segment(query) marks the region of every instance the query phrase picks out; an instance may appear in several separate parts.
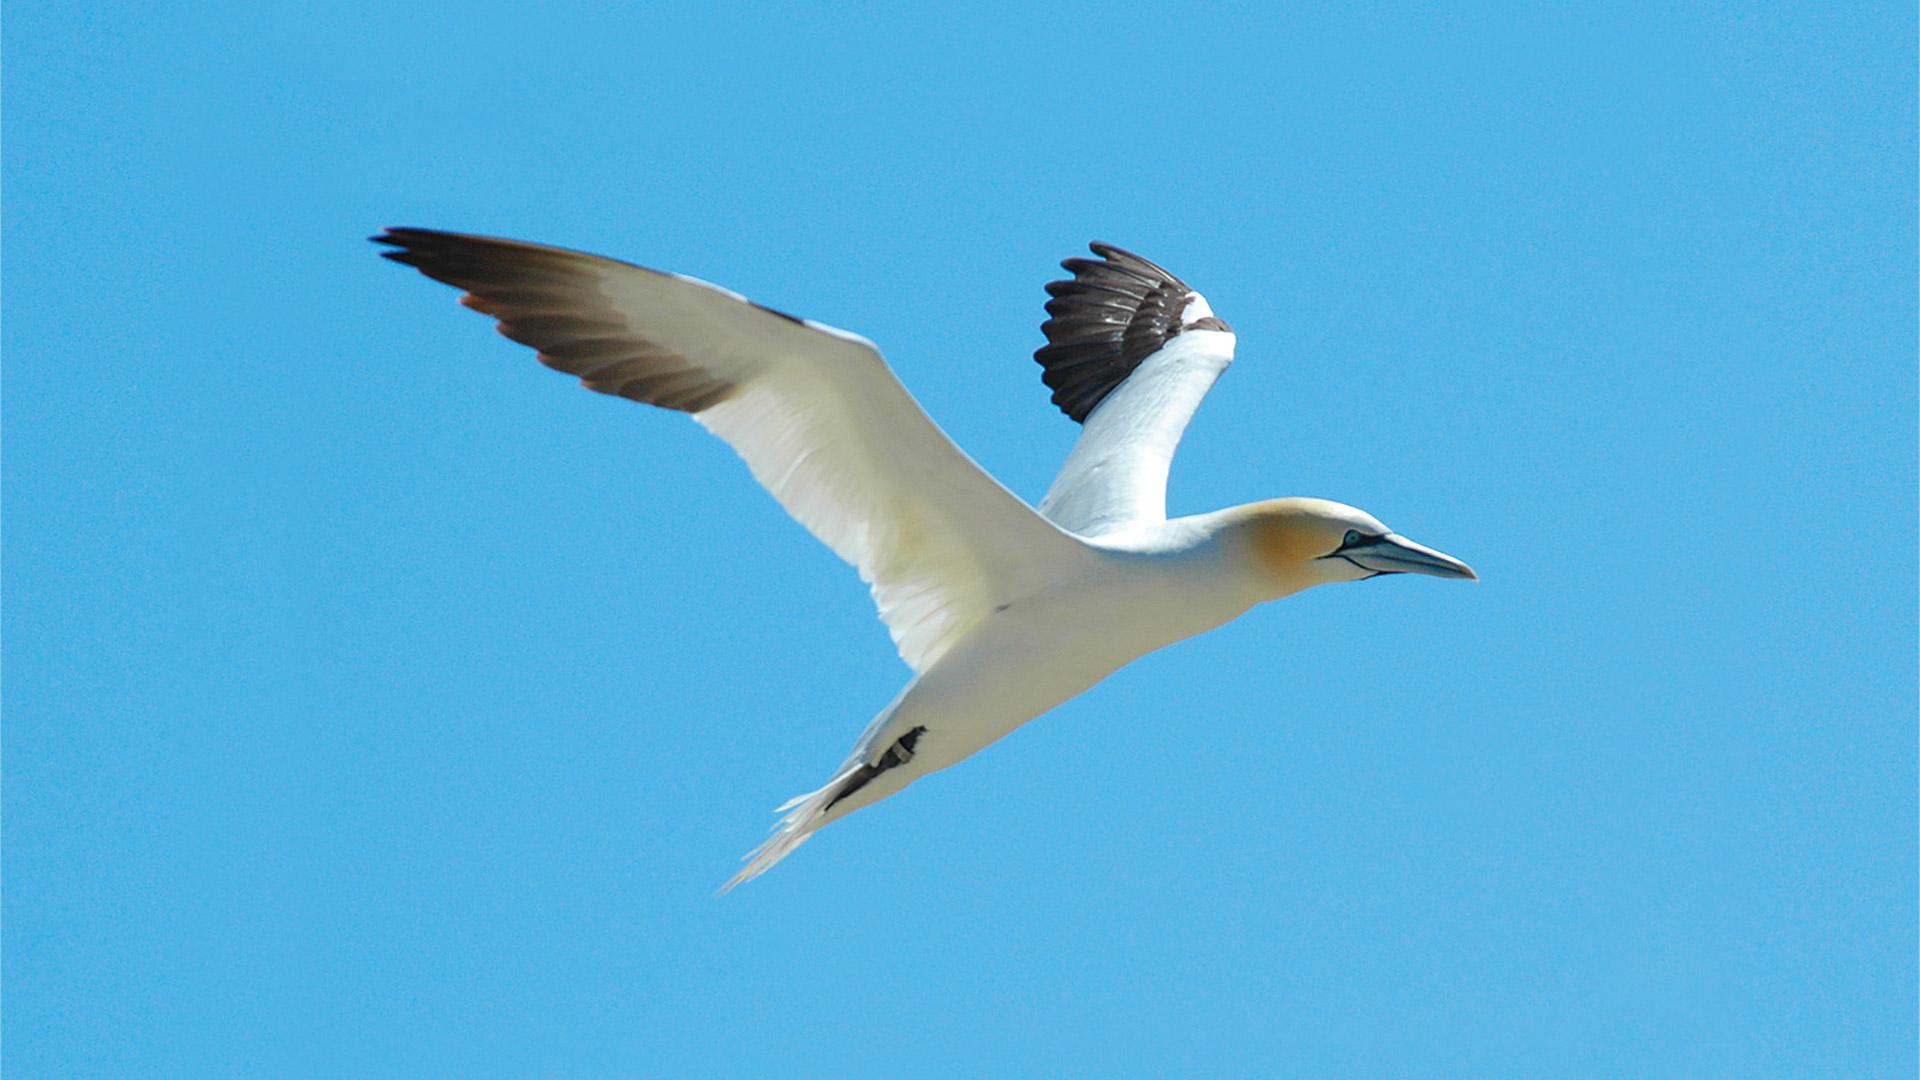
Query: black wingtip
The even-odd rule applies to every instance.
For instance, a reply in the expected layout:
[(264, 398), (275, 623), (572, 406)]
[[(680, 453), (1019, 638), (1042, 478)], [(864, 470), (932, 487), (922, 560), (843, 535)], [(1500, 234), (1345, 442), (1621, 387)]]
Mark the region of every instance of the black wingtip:
[(1044, 369), (1043, 380), (1054, 392), (1051, 401), (1076, 422), (1082, 422), (1141, 362), (1183, 329), (1178, 320), (1194, 290), (1164, 268), (1113, 244), (1095, 240), (1087, 245), (1097, 259), (1075, 256), (1060, 263), (1074, 278), (1047, 284), (1049, 318), (1041, 325), (1049, 343), (1033, 354)]
[(378, 234), (367, 237), (369, 242), (394, 246), (404, 246), (409, 242), (408, 237), (433, 234), (431, 230), (400, 226), (383, 227)]
[(1192, 291), (1181, 279), (1156, 263), (1119, 246), (1101, 241), (1093, 241), (1088, 244), (1090, 250), (1111, 264), (1176, 285), (1188, 291)]
[(420, 228), (395, 226), (385, 228), (378, 234), (366, 238), (372, 243), (386, 245), (388, 249), (377, 252), (382, 258), (421, 269), (421, 256), (418, 249), (440, 238), (451, 238), (458, 235)]

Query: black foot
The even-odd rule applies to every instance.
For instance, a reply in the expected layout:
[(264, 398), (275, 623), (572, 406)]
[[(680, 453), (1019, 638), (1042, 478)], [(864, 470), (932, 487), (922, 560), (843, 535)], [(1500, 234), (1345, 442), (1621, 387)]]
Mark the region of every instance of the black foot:
[(882, 773), (911, 761), (914, 755), (914, 747), (927, 728), (921, 726), (913, 729), (902, 736), (882, 755), (874, 762), (863, 767), (852, 776), (843, 788), (823, 810), (829, 810), (835, 805), (861, 789)]

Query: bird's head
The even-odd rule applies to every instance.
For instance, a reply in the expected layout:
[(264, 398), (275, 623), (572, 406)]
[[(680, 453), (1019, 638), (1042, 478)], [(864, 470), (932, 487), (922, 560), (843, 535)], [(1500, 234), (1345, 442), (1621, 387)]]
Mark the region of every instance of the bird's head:
[(1459, 560), (1399, 536), (1366, 512), (1335, 502), (1310, 498), (1281, 498), (1242, 506), (1228, 512), (1269, 599), (1287, 595), (1321, 583), (1362, 580), (1395, 573), (1420, 573), (1434, 576), (1478, 580), (1473, 570)]

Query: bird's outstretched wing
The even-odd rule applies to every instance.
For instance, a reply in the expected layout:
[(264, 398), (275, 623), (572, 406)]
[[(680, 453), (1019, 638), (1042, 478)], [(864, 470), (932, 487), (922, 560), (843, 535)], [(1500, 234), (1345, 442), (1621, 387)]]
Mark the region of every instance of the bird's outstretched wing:
[(1096, 242), (1089, 245), (1099, 260), (1076, 257), (1062, 261), (1074, 279), (1048, 283), (1047, 321), (1041, 327), (1050, 342), (1035, 353), (1056, 405), (1085, 427), (1039, 511), (1061, 527), (1079, 535), (1096, 536), (1165, 520), (1165, 488), (1172, 455), (1198, 404), (1233, 358), (1234, 336), (1198, 293), (1162, 267), (1112, 245)]
[(516, 241), (395, 227), (372, 239), (393, 248), (383, 255), (466, 291), (463, 304), (498, 319), (501, 333), (538, 350), (543, 364), (579, 377), (589, 389), (687, 413), (739, 451), (755, 477), (794, 518), (860, 571), (903, 658), (916, 672), (925, 670), (982, 618), (1088, 557), (1085, 546), (1042, 518), (977, 466), (923, 413), (866, 339), (768, 309), (704, 282), (578, 252)]

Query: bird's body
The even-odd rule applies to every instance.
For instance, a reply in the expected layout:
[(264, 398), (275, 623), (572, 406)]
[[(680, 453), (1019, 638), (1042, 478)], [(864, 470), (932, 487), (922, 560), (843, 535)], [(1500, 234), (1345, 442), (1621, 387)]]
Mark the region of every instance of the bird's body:
[[(1135, 658), (1233, 620), (1263, 598), (1233, 560), (1224, 557), (1217, 535), (1202, 522), (1191, 518), (1130, 542), (1092, 543), (1077, 571), (989, 615), (931, 668), (917, 676), (871, 726), (861, 745), (885, 748), (910, 731), (924, 729), (895, 785), (957, 763), (1036, 717), (1088, 689)], [(877, 792), (863, 791), (837, 805), (828, 819), (877, 800)], [(857, 748), (849, 766), (863, 757)]]
[(1317, 499), (1278, 499), (1167, 521), (1164, 509), (1168, 465), (1192, 412), (1233, 356), (1234, 336), (1199, 295), (1163, 269), (1113, 247), (1093, 245), (1102, 260), (1067, 259), (1075, 279), (1049, 285), (1048, 346), (1036, 353), (1059, 406), (1086, 428), (1037, 512), (1009, 493), (957, 449), (918, 407), (865, 339), (758, 306), (714, 286), (564, 249), (415, 229), (393, 229), (375, 239), (397, 248), (386, 255), (469, 292), (462, 302), (500, 319), (502, 333), (539, 349), (544, 363), (579, 376), (592, 389), (688, 413), (739, 451), (756, 477), (794, 517), (859, 570), (914, 677), (876, 718), (826, 785), (783, 806), (784, 818), (727, 887), (759, 875), (823, 826), (964, 759), (1148, 653), (1230, 621), (1257, 604), (1318, 584), (1407, 571), (1472, 578), (1464, 564), (1399, 537), (1361, 510)]

